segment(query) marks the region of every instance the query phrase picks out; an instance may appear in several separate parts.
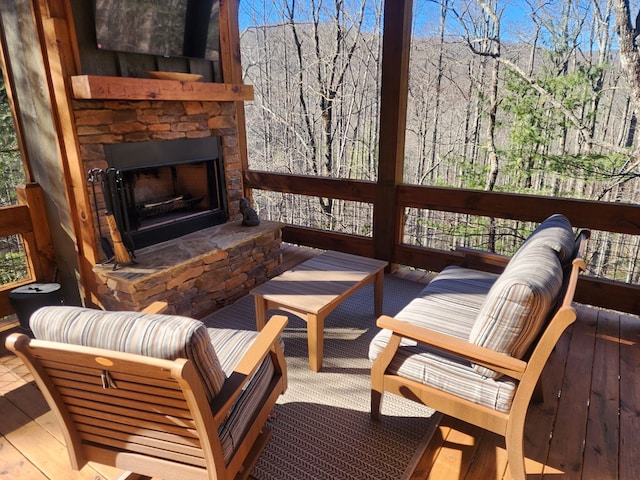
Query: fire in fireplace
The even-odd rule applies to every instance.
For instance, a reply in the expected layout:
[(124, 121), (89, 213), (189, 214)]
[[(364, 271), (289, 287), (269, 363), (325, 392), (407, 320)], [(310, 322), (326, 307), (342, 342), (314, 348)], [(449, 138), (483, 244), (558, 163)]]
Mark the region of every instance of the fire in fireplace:
[(105, 154), (110, 174), (110, 186), (116, 219), (123, 237), (137, 249), (158, 243), (227, 221), (226, 200), (221, 149), (219, 136), (203, 138), (114, 144), (105, 145)]

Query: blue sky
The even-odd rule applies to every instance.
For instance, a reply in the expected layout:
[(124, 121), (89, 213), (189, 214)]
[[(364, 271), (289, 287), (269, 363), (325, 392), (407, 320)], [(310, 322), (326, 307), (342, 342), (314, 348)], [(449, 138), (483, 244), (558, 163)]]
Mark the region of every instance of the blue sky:
[[(501, 38), (508, 41), (521, 42), (528, 42), (531, 38), (531, 33), (533, 29), (530, 4), (523, 0), (499, 0), (499, 8), (503, 8), (501, 27)], [(286, 0), (241, 0), (240, 5), (239, 17), (241, 31), (251, 26), (280, 24), (283, 20), (279, 10)], [(414, 0), (414, 36), (437, 36), (439, 31), (440, 2), (432, 0)], [(555, 24), (554, 15), (559, 16), (566, 0), (541, 0), (540, 4), (544, 5), (539, 21)], [(459, 23), (454, 20), (454, 16), (451, 12), (448, 16), (447, 29), (449, 40), (454, 41), (460, 38), (463, 33)], [(580, 15), (589, 14), (593, 7), (591, 3), (575, 2), (572, 15)], [(297, 12), (302, 12), (306, 6), (310, 4), (310, 0), (296, 0)], [(455, 9), (462, 9), (467, 2), (449, 0)], [(375, 14), (372, 7), (368, 13), (370, 21), (368, 25), (373, 25)], [(362, 0), (345, 0), (347, 4), (352, 3), (356, 10)], [(380, 0), (369, 0), (369, 5), (377, 4)], [(333, 3), (325, 1), (327, 8), (333, 8)], [(582, 34), (586, 35), (589, 27), (585, 26)], [(546, 32), (543, 28), (541, 40), (544, 40)], [(301, 14), (299, 19), (304, 20)], [(476, 3), (476, 9), (480, 6)]]
[[(244, 30), (251, 26), (282, 23), (282, 18), (274, 4), (281, 5), (284, 0), (242, 0), (240, 4), (239, 17), (240, 29)], [(414, 0), (415, 34), (429, 36), (437, 35), (439, 18), (439, 4), (429, 0)], [(512, 0), (501, 4), (504, 9), (503, 18), (503, 34), (509, 36), (529, 30), (527, 26), (531, 19), (527, 16), (528, 8), (525, 0)], [(298, 9), (305, 4), (305, 0), (297, 0)], [(547, 5), (564, 1), (562, 0), (550, 0)], [(375, 12), (370, 12), (370, 16), (374, 16)], [(357, 4), (361, 0), (355, 0)]]

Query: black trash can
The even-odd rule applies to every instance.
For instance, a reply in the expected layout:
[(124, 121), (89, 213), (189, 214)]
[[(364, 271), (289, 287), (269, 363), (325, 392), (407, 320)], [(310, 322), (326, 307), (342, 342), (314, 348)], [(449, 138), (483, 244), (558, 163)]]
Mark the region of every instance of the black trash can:
[(63, 297), (60, 284), (56, 283), (32, 283), (12, 290), (9, 294), (10, 303), (15, 311), (21, 326), (24, 331), (31, 336), (33, 336), (30, 328), (29, 321), (32, 314), (38, 309), (44, 306), (59, 305), (63, 304)]

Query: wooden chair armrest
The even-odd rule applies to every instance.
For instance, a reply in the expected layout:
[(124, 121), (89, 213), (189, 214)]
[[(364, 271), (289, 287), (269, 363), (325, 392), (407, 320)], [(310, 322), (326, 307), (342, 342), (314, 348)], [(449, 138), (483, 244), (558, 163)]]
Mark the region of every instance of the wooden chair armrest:
[(239, 362), (232, 373), (227, 379), (222, 389), (212, 402), (212, 410), (216, 424), (219, 425), (226, 417), (230, 409), (236, 400), (240, 395), (244, 386), (251, 378), (267, 355), (273, 350), (282, 350), (278, 340), (288, 321), (287, 317), (283, 315), (276, 315), (271, 318), (260, 332), (258, 337), (249, 348)]
[(513, 378), (520, 379), (527, 365), (524, 361), (477, 345), (470, 342), (400, 320), (387, 316), (380, 316), (377, 321), (378, 327), (390, 330), (396, 335), (414, 340), (435, 348), (464, 358), (473, 363), (479, 364)]
[(145, 307), (142, 311), (143, 313), (156, 314), (160, 314), (164, 313), (167, 309), (169, 304), (165, 301), (156, 301)]
[(501, 273), (508, 263), (511, 257), (490, 252), (478, 250), (466, 247), (457, 246), (454, 251), (463, 255), (463, 261), (462, 265), (467, 268), (473, 268), (478, 270), (489, 271), (495, 273)]

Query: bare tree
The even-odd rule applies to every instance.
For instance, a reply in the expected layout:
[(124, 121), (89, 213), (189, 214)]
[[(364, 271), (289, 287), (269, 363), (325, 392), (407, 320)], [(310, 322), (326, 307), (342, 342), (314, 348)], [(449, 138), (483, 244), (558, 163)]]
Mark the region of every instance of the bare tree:
[[(331, 177), (349, 177), (375, 179), (377, 164), (377, 135), (382, 7), (382, 0), (364, 0), (357, 2), (338, 0), (331, 2), (320, 1), (272, 0), (268, 2), (252, 2), (248, 0), (239, 6), (247, 12), (255, 13), (269, 2), (269, 11), (260, 11), (262, 19), (267, 19), (272, 23), (249, 29), (251, 34), (243, 33), (243, 62), (246, 82), (254, 85), (255, 105), (260, 111), (261, 123), (257, 121), (255, 109), (249, 107), (247, 115), (256, 120), (253, 124), (263, 141), (257, 152), (249, 151), (251, 158), (259, 157), (262, 168)], [(290, 195), (280, 199), (271, 199), (274, 209), (293, 209), (304, 218), (300, 223), (325, 228), (362, 232), (356, 220), (364, 214), (352, 205), (330, 198), (311, 199), (295, 197), (295, 207)], [(246, 57), (254, 52), (256, 56), (247, 62)], [(361, 224), (371, 223), (370, 219), (363, 218)]]
[[(426, 28), (416, 29), (412, 45), (404, 181), (487, 189), (636, 202), (640, 193), (639, 158), (635, 128), (640, 95), (640, 69), (634, 20), (627, 0), (518, 1), (521, 15), (517, 34), (512, 34), (513, 15), (503, 15), (513, 4), (502, 0), (442, 0), (422, 3), (416, 21), (423, 21)], [(266, 21), (244, 33), (255, 56), (245, 64), (249, 83), (254, 85), (256, 101), (248, 107), (250, 159), (260, 159), (252, 168), (325, 176), (376, 179), (382, 0), (242, 0), (240, 9), (258, 5)], [(405, 231), (410, 242), (443, 248), (461, 243), (478, 248), (510, 248), (497, 233), (512, 235), (520, 225), (490, 221), (488, 238), (486, 220), (430, 211), (410, 213), (416, 227), (408, 224)], [(286, 222), (365, 234), (371, 228), (369, 211), (352, 203), (259, 191), (257, 195)], [(637, 242), (604, 236), (592, 242), (600, 257), (596, 263), (604, 274), (623, 263), (630, 269), (618, 278), (637, 278)], [(529, 97), (522, 99), (519, 124), (507, 104), (523, 92)], [(512, 135), (518, 127), (529, 138), (519, 140)], [(611, 261), (615, 253), (624, 256), (625, 261)]]
[(633, 23), (628, 0), (613, 0), (613, 7), (615, 14), (615, 23), (618, 39), (620, 58), (621, 64), (626, 74), (629, 85), (631, 96), (636, 113), (640, 112), (640, 55), (638, 51), (637, 38), (640, 33), (640, 12), (634, 18)]
[[(332, 176), (337, 167), (336, 148), (336, 107), (339, 102), (339, 95), (361, 36), (365, 2), (363, 2), (353, 22), (345, 22), (345, 16), (348, 17), (343, 0), (335, 0), (331, 14), (325, 17), (330, 21), (331, 29), (326, 29), (322, 20), (325, 13), (322, 1), (311, 0), (309, 7), (312, 20), (310, 32), (300, 31), (307, 28), (300, 25), (296, 20), (296, 0), (290, 0), (285, 6), (290, 29), (295, 43), (295, 51), (298, 62), (298, 90), (312, 170), (315, 175)], [(320, 198), (319, 202), (324, 213), (331, 219), (334, 200), (330, 198)], [(309, 89), (304, 77), (307, 71), (313, 71), (315, 92)], [(319, 110), (320, 127), (318, 131), (313, 119), (313, 106), (310, 102), (315, 102)], [(313, 60), (308, 59), (303, 43), (303, 37), (311, 41)]]

